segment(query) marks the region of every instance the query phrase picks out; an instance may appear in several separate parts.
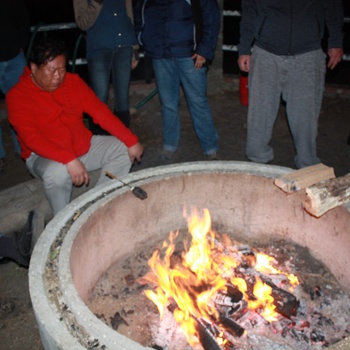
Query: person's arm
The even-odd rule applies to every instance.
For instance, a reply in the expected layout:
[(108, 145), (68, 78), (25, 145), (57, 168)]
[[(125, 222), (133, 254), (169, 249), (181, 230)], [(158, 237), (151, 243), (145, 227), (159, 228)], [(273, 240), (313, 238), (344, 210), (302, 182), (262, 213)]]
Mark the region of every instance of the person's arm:
[(216, 0), (199, 0), (202, 15), (203, 23), (203, 34), (200, 42), (197, 46), (194, 57), (197, 61), (197, 59), (205, 58), (205, 60), (212, 60), (214, 56), (215, 51), (220, 28), (221, 19), (221, 15), (220, 10), (218, 4)]
[(327, 65), (329, 69), (333, 69), (341, 61), (343, 54), (343, 22), (344, 20), (343, 5), (341, 0), (326, 0), (325, 12), (326, 24), (328, 31), (329, 35), (328, 40), (328, 50), (329, 60)]
[(36, 109), (32, 101), (16, 91), (11, 90), (6, 97), (7, 108), (8, 107), (9, 120), (17, 132), (18, 136), (25, 145), (30, 145), (30, 150), (35, 153), (45, 158), (51, 159), (64, 164), (75, 159), (76, 155), (72, 153), (52, 142), (40, 132), (38, 126), (37, 127), (38, 122), (35, 115), (36, 113)]
[(254, 41), (254, 37), (255, 33), (254, 29), (256, 20), (258, 16), (257, 13), (256, 0), (242, 0), (242, 15), (240, 25), (240, 39), (238, 47), (239, 54), (238, 61), (238, 65), (241, 71), (245, 72), (249, 72), (250, 68), (250, 60), (251, 48)]
[(75, 82), (74, 89), (78, 95), (83, 111), (93, 118), (93, 122), (97, 124), (124, 143), (128, 148), (138, 143), (138, 137), (132, 133), (130, 129), (125, 126), (111, 111), (106, 104), (100, 101), (100, 100), (93, 91), (78, 75), (74, 75)]
[(78, 27), (84, 31), (90, 28), (95, 22), (100, 13), (103, 4), (103, 0), (92, 0), (90, 5), (87, 0), (73, 0), (73, 4), (75, 19)]

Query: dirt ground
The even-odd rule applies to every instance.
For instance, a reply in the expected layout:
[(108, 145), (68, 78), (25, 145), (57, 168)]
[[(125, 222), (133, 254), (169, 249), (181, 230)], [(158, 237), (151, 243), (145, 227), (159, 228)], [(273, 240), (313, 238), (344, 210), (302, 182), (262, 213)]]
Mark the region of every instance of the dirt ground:
[[(24, 350), (42, 349), (30, 300), (28, 288), (27, 270), (19, 267), (13, 262), (0, 266), (0, 329), (1, 349)], [(319, 124), (318, 151), (323, 163), (334, 168), (336, 176), (342, 176), (350, 172), (350, 146), (348, 142), (350, 130), (350, 92), (349, 87), (340, 86), (327, 86)], [(227, 77), (223, 78), (215, 76), (211, 80), (209, 75), (209, 87), (208, 94), (220, 140), (220, 149), (219, 156), (221, 160), (231, 160), (246, 161), (244, 153), (246, 126), (246, 119), (247, 107), (240, 104), (238, 90), (238, 78)], [(159, 101), (157, 95), (143, 105), (142, 100), (155, 89), (154, 83), (148, 84), (141, 82), (133, 85), (131, 89), (131, 107), (142, 105), (132, 116), (131, 128), (139, 137), (145, 149), (141, 164), (134, 164), (132, 172), (164, 164), (158, 158), (162, 143), (161, 116)], [(0, 197), (3, 190), (31, 179), (23, 161), (13, 153), (12, 141), (10, 135), (8, 122), (6, 118), (2, 118), (0, 122), (3, 129), (4, 143), (7, 154), (5, 161), (5, 170), (0, 173)], [(275, 157), (271, 164), (294, 168), (294, 152), (293, 143), (285, 116), (285, 108), (282, 103), (279, 113), (271, 143), (274, 147)], [(181, 143), (178, 151), (170, 163), (197, 161), (205, 160), (192, 126), (186, 104), (182, 97), (180, 109), (182, 130)], [(4, 109), (4, 101), (0, 107)]]

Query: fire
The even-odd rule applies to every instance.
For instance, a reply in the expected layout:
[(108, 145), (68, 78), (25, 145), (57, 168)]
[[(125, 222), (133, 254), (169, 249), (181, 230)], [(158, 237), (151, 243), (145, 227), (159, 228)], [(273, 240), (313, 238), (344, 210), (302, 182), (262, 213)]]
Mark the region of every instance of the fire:
[[(198, 325), (203, 322), (210, 325), (219, 324), (222, 319), (220, 314), (216, 307), (215, 301), (218, 296), (223, 297), (227, 296), (228, 285), (230, 285), (243, 295), (243, 299), (247, 305), (247, 309), (254, 310), (270, 322), (277, 320), (280, 315), (276, 310), (270, 286), (259, 277), (261, 273), (274, 274), (284, 274), (291, 284), (295, 286), (298, 282), (296, 276), (287, 274), (275, 268), (270, 264), (275, 263), (273, 258), (260, 253), (255, 254), (255, 259), (249, 259), (231, 245), (227, 246), (220, 242), (218, 234), (211, 230), (211, 218), (209, 212), (206, 208), (201, 215), (194, 209), (189, 217), (184, 213), (188, 223), (188, 230), (192, 237), (190, 248), (186, 247), (180, 256), (175, 254), (175, 241), (179, 232), (170, 232), (169, 242), (164, 242), (162, 250), (156, 250), (148, 261), (151, 271), (143, 279), (155, 285), (154, 289), (145, 291), (146, 296), (155, 304), (162, 318), (166, 308), (172, 311), (175, 319), (185, 334), (190, 345), (198, 344)], [(237, 273), (243, 264), (255, 270), (253, 293), (249, 293), (249, 289), (244, 276)], [(224, 329), (218, 328), (217, 336), (219, 344), (223, 342)]]

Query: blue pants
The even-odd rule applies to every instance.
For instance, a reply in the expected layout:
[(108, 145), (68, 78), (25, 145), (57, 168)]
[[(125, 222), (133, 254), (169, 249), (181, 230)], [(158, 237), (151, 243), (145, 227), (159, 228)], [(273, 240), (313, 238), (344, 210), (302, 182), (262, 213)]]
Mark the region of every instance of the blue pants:
[(175, 151), (178, 146), (180, 138), (180, 122), (178, 109), (180, 100), (180, 84), (182, 85), (195, 130), (204, 153), (208, 155), (214, 153), (218, 150), (218, 136), (214, 125), (212, 113), (207, 98), (207, 87), (206, 68), (194, 69), (194, 63), (191, 57), (187, 58), (153, 59), (153, 66), (157, 83), (161, 103), (163, 122), (163, 148), (166, 150)]
[(122, 47), (115, 50), (107, 49), (100, 50), (88, 58), (88, 65), (91, 87), (102, 102), (107, 103), (110, 79), (112, 74), (112, 81), (114, 97), (114, 111), (129, 111), (129, 90), (131, 75), (131, 66), (133, 51), (133, 46), (128, 46), (126, 47)]
[[(9, 90), (19, 81), (19, 78), (22, 74), (26, 65), (26, 60), (22, 51), (16, 57), (10, 60), (6, 61), (0, 62), (0, 90), (6, 95)], [(15, 153), (20, 154), (21, 150), (15, 133), (12, 128), (12, 134), (14, 145)], [(0, 127), (0, 158), (4, 158), (6, 154), (3, 146), (2, 135), (2, 131)]]

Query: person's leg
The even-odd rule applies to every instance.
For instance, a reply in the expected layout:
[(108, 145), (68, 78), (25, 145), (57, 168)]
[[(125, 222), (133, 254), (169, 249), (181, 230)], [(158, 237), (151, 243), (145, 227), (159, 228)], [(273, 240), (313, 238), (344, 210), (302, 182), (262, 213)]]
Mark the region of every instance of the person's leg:
[[(88, 68), (90, 83), (91, 87), (97, 96), (102, 102), (107, 103), (108, 101), (109, 86), (111, 74), (112, 57), (113, 51), (108, 49), (104, 49), (94, 53), (94, 55), (88, 59)], [(89, 128), (94, 134), (99, 135), (108, 135), (108, 132), (103, 129), (98, 125), (93, 122), (91, 118), (89, 118)]]
[[(11, 60), (4, 62), (0, 65), (0, 83), (1, 91), (6, 95), (9, 90), (19, 81), (19, 79), (23, 72), (26, 65), (26, 59), (23, 52), (20, 52), (16, 57)], [(20, 146), (18, 142), (16, 134), (11, 126), (11, 131), (13, 139), (15, 153), (19, 155), (21, 152)], [(2, 144), (1, 135), (0, 136), (0, 158), (5, 158), (5, 152), (3, 152), (3, 148)]]
[(92, 136), (90, 149), (87, 154), (79, 158), (86, 167), (87, 171), (91, 171), (101, 169), (101, 174), (96, 185), (97, 186), (103, 183), (110, 181), (108, 177), (105, 174), (107, 170), (109, 172), (117, 177), (124, 176), (128, 174), (132, 165), (128, 154), (127, 147), (119, 140), (113, 136), (96, 136)]
[(72, 187), (72, 181), (67, 169), (66, 165), (33, 154), (27, 159), (26, 163), (27, 167), (32, 175), (43, 180), (44, 190), (51, 207), (53, 215), (55, 215), (69, 203), (71, 197)]
[(167, 151), (176, 151), (180, 138), (180, 123), (178, 111), (180, 95), (180, 85), (179, 74), (177, 70), (175, 60), (171, 59), (153, 59), (153, 66), (161, 104), (163, 123), (163, 149)]
[(199, 69), (195, 69), (193, 60), (190, 56), (189, 58), (180, 58), (176, 59), (177, 68), (180, 73), (180, 80), (183, 87), (188, 106), (196, 133), (199, 139), (202, 148), (205, 154), (209, 155), (217, 152), (218, 148), (218, 136), (214, 125), (213, 116), (207, 98), (207, 85), (206, 68)]
[(300, 168), (320, 163), (320, 160), (317, 155), (317, 146), (316, 141), (317, 137), (318, 123), (322, 101), (325, 81), (325, 57), (322, 49), (304, 54), (288, 58), (288, 83), (283, 92), (283, 97), (287, 102), (286, 106), (287, 116), (293, 138), (296, 151), (295, 163), (297, 168)]
[(248, 78), (249, 94), (249, 98), (247, 122), (246, 155), (251, 161), (262, 163), (266, 163), (272, 160), (274, 156), (272, 147), (270, 145), (274, 124), (276, 120), (280, 102), (281, 89), (280, 84), (280, 78), (279, 61), (280, 57), (269, 53), (255, 46), (251, 58), (251, 66)]
[(20, 52), (16, 57), (11, 60), (5, 62), (5, 69), (3, 73), (3, 77), (1, 80), (1, 88), (2, 92), (6, 95), (9, 90), (19, 81), (19, 79), (23, 72), (26, 65), (26, 60), (23, 52)]
[(120, 48), (114, 51), (113, 55), (112, 64), (112, 79), (114, 98), (114, 114), (118, 117), (128, 128), (130, 124), (129, 101), (129, 91), (131, 75), (131, 66), (133, 51), (133, 47), (131, 46)]

